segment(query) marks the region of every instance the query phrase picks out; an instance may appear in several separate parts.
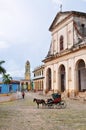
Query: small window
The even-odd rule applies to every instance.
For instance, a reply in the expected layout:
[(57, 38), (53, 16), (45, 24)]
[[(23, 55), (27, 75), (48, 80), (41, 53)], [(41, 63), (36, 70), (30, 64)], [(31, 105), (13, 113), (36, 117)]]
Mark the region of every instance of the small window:
[(64, 49), (63, 45), (64, 41), (64, 39), (62, 35), (60, 37), (60, 51)]
[(85, 25), (83, 24), (81, 24), (81, 25), (83, 29)]
[(81, 24), (82, 34), (83, 36), (85, 33), (85, 24)]
[(43, 74), (43, 69), (42, 71), (42, 76)]

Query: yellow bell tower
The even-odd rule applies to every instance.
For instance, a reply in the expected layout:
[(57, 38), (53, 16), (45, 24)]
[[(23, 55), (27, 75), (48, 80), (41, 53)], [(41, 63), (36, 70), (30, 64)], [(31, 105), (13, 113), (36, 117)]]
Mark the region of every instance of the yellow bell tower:
[(27, 60), (25, 64), (25, 74), (24, 72), (25, 78), (20, 81), (21, 89), (22, 90), (27, 90), (27, 91), (31, 90), (31, 79), (30, 66), (30, 62)]
[(27, 59), (27, 61), (25, 65), (25, 80), (30, 80), (30, 63)]

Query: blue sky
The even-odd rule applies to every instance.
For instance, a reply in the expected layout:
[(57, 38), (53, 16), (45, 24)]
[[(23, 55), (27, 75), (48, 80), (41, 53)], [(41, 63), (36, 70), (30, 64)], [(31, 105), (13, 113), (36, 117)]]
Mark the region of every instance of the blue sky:
[(28, 60), (30, 61), (31, 67), (31, 72), (32, 72), (34, 68), (42, 64), (42, 62), (41, 62), (46, 56), (48, 52), (51, 41), (51, 34), (48, 30), (53, 20), (57, 13), (60, 9), (60, 4), (62, 4), (62, 11), (68, 11), (73, 10), (77, 11), (86, 12), (86, 0), (0, 0), (0, 60), (4, 60), (5, 62), (4, 66), (9, 74), (13, 77), (14, 76), (24, 77), (25, 66), (25, 62)]

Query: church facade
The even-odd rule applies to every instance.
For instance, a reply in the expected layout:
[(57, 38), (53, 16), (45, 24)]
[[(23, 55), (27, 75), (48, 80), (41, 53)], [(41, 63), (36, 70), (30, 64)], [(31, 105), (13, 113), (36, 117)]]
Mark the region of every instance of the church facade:
[(43, 61), (45, 66), (44, 73), (44, 92), (46, 91), (61, 92), (59, 93), (67, 92), (65, 93), (69, 96), (72, 94), (76, 95), (80, 92), (86, 91), (86, 13), (82, 12), (72, 11), (67, 11), (65, 12), (61, 12), (57, 13), (57, 14), (50, 27), (49, 30), (51, 33), (51, 42), (49, 50), (47, 55)]

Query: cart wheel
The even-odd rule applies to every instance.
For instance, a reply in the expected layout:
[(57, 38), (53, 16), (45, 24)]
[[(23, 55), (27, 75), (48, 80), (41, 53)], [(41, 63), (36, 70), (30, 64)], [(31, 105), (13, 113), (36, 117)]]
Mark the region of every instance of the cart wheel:
[(51, 109), (55, 108), (54, 107), (54, 105), (52, 104), (48, 104), (48, 108)]
[(62, 109), (66, 108), (67, 105), (65, 101), (63, 99), (60, 103), (61, 108), (64, 108)]
[(58, 109), (62, 108), (61, 107), (60, 103), (56, 103), (58, 104), (55, 104), (55, 108)]

